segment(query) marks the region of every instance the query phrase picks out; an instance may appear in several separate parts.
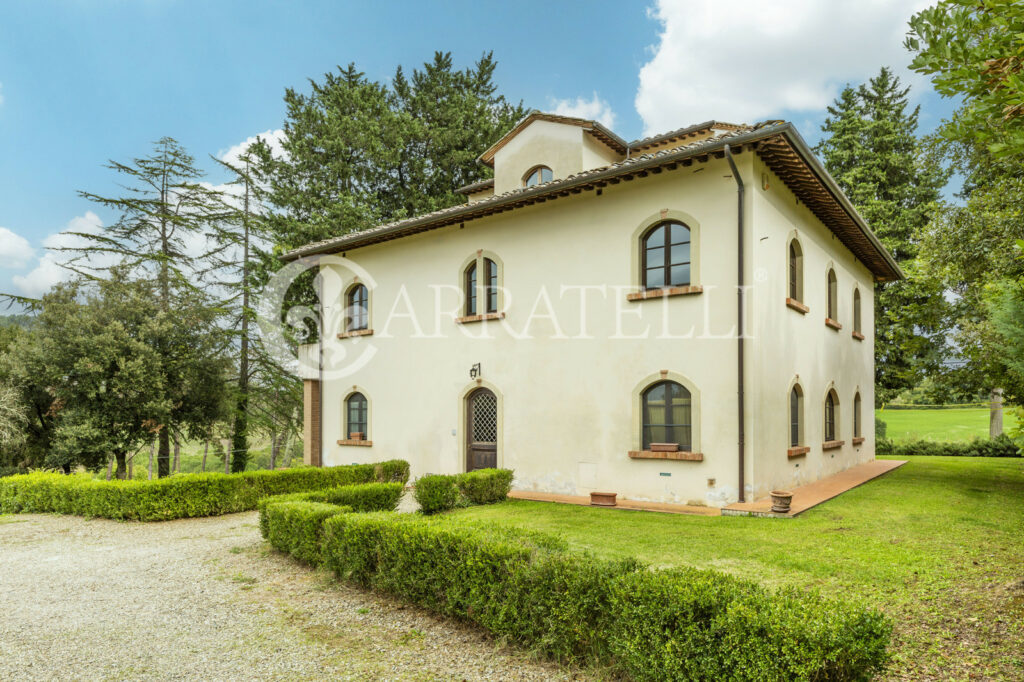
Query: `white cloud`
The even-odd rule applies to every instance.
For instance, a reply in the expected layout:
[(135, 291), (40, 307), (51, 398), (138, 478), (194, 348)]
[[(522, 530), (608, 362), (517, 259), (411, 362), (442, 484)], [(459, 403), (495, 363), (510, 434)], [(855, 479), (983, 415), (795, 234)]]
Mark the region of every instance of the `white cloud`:
[(550, 104), (555, 114), (594, 120), (609, 128), (613, 128), (616, 117), (607, 101), (599, 97), (598, 93), (594, 91), (590, 100), (580, 96), (574, 99), (551, 99)]
[[(84, 246), (89, 242), (84, 238), (70, 233), (98, 234), (102, 231), (103, 223), (95, 213), (88, 211), (85, 215), (76, 217), (68, 222), (64, 231), (47, 236), (42, 244), (47, 250), (40, 259), (36, 267), (25, 276), (16, 275), (11, 279), (22, 295), (32, 298), (38, 298), (47, 292), (56, 284), (71, 279), (73, 273), (61, 265), (67, 263), (73, 258), (73, 254), (55, 249)], [(84, 263), (92, 267), (104, 267), (116, 263), (116, 257), (112, 255), (98, 255), (89, 257)]]
[(29, 263), (34, 253), (28, 241), (23, 237), (6, 228), (0, 226), (0, 268), (23, 268)]
[(778, 3), (759, 0), (658, 0), (650, 12), (663, 25), (659, 44), (653, 47), (652, 59), (642, 67), (635, 105), (645, 124), (645, 134), (654, 134), (710, 119), (751, 123), (761, 119), (782, 117), (785, 112), (822, 111), (848, 82), (861, 82), (876, 74), (882, 65), (892, 66), (903, 81), (917, 85), (926, 81), (904, 69), (911, 58), (901, 45), (911, 14), (931, 4), (931, 0), (862, 0), (858, 2), (823, 2), (819, 0), (787, 0)]
[(257, 138), (261, 138), (270, 146), (272, 154), (277, 157), (283, 156), (284, 152), (282, 145), (285, 135), (283, 129), (276, 129), (266, 131), (257, 135), (248, 137), (243, 141), (230, 147), (226, 151), (222, 151), (217, 155), (219, 159), (233, 165), (238, 166), (239, 162), (241, 156), (249, 146), (257, 141)]

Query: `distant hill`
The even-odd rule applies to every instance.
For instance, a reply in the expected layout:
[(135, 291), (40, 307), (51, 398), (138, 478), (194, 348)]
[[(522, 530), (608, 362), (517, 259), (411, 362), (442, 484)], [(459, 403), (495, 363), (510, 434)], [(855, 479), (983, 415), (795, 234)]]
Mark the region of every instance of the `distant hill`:
[(12, 314), (10, 315), (0, 315), (0, 327), (4, 327), (17, 326), (26, 329), (30, 328), (35, 317), (25, 314)]

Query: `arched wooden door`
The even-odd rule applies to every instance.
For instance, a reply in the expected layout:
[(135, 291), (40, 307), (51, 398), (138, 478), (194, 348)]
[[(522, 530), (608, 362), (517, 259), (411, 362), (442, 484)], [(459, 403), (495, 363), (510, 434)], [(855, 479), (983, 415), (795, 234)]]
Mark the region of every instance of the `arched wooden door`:
[(467, 440), (466, 448), (467, 456), (466, 471), (472, 471), (478, 469), (497, 467), (498, 406), (495, 394), (487, 388), (478, 388), (467, 397), (467, 426), (466, 430)]

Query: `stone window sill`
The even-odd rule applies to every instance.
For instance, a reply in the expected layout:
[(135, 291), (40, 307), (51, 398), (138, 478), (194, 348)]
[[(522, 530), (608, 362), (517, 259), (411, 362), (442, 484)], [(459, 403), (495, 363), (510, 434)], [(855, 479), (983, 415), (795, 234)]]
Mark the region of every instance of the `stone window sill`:
[(629, 451), (628, 455), (632, 459), (678, 460), (685, 461), (703, 461), (703, 454), (698, 452), (681, 451), (671, 452), (649, 451)]
[(840, 448), (844, 445), (845, 441), (839, 440), (835, 440), (831, 441), (827, 441), (823, 442), (822, 447), (823, 450), (828, 450)]
[(795, 447), (789, 448), (787, 454), (789, 458), (793, 458), (805, 455), (811, 450), (808, 446), (799, 446)]
[(860, 445), (864, 443), (865, 439), (864, 437), (854, 437), (852, 440), (852, 444), (855, 445)]
[(355, 337), (370, 336), (374, 333), (372, 329), (362, 329), (358, 330), (353, 330), (340, 333), (337, 336), (338, 339), (352, 338)]
[(627, 294), (627, 301), (637, 301), (675, 296), (698, 294), (702, 293), (703, 289), (702, 285), (688, 285), (690, 286), (670, 287), (652, 289), (648, 289), (633, 293)]
[(865, 340), (865, 336), (861, 333), (856, 331), (853, 331), (851, 335), (856, 340), (861, 341)]
[(841, 329), (842, 327), (841, 323), (831, 318), (825, 317), (825, 325), (837, 331)]
[(810, 308), (799, 301), (795, 299), (787, 297), (786, 302), (787, 307), (798, 312), (802, 314), (807, 314)]
[(372, 441), (368, 440), (360, 440), (342, 439), (337, 441), (337, 444), (341, 446), (351, 446), (372, 447)]
[(456, 318), (455, 322), (458, 324), (464, 324), (492, 320), (505, 319), (505, 312), (499, 313), (490, 313), (466, 316)]

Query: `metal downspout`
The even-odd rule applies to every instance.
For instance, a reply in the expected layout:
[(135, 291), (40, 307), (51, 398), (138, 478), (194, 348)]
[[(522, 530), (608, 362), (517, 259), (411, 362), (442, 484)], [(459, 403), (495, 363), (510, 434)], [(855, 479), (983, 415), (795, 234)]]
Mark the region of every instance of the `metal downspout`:
[(745, 370), (744, 347), (744, 205), (745, 187), (735, 163), (730, 146), (727, 143), (724, 147), (724, 153), (730, 167), (737, 186), (737, 310), (737, 391), (738, 407), (737, 411), (738, 423), (738, 490), (739, 502), (745, 502), (745, 416), (744, 407), (745, 399), (744, 376)]

